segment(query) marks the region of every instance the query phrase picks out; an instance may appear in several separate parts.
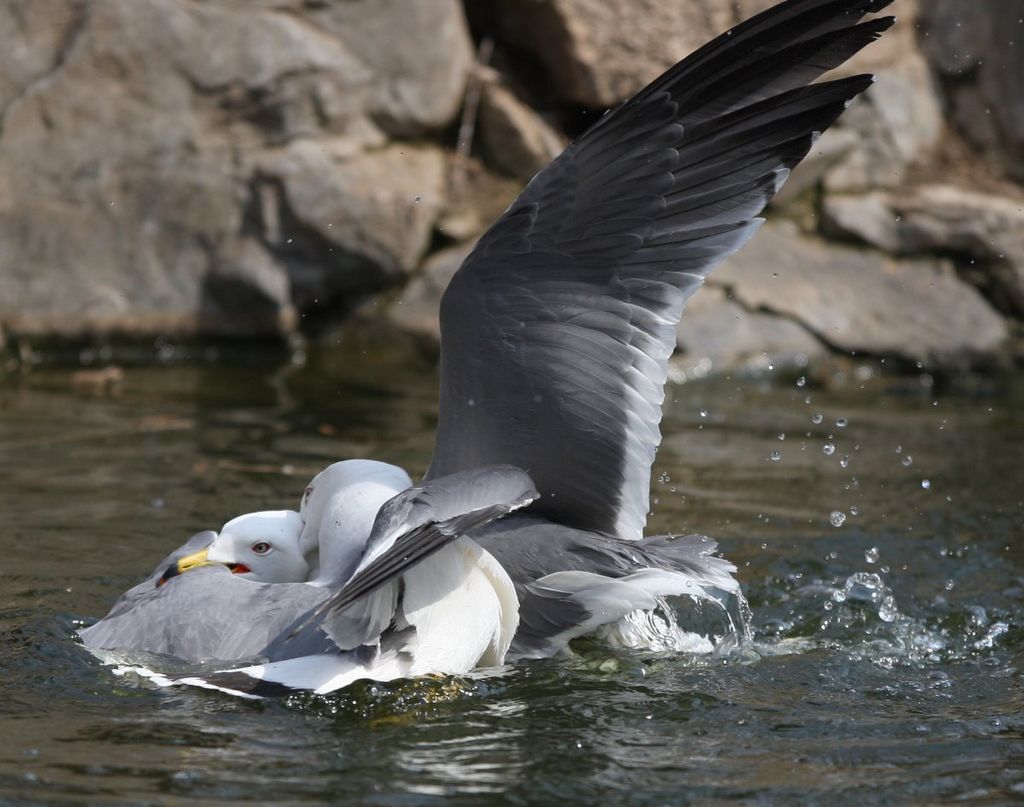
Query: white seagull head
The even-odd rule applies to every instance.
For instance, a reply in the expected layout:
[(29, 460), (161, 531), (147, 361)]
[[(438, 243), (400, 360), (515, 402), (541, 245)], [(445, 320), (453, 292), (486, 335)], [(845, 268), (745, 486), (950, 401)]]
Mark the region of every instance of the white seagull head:
[(207, 551), (207, 561), (227, 565), (235, 573), (253, 581), (269, 583), (302, 582), (309, 575), (309, 567), (300, 548), (300, 536), (303, 525), (301, 516), (296, 511), (282, 510), (251, 513), (234, 518), (226, 523)]

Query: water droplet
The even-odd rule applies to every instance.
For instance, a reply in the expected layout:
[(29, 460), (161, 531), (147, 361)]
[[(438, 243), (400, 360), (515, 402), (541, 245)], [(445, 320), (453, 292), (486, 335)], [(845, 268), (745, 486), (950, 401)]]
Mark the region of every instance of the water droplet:
[(785, 433), (779, 433), (777, 437), (779, 441), (784, 441), (786, 437)]
[(925, 479), (921, 481), (921, 487), (926, 490), (930, 489), (931, 485), (931, 484), (930, 480), (926, 479)]
[(901, 459), (901, 464), (905, 467), (909, 467), (913, 464), (913, 459), (911, 455), (907, 455)]
[(823, 422), (823, 417), (820, 413), (816, 413), (812, 415), (811, 420), (813, 424), (818, 425)]
[(840, 466), (845, 469), (849, 466), (850, 461), (848, 455), (843, 455), (840, 461)]
[(772, 450), (770, 457), (771, 462), (777, 462), (781, 461), (783, 456), (781, 451), (777, 450)]
[(844, 417), (841, 417), (836, 420), (836, 426), (839, 428), (845, 428), (849, 423), (848, 419)]
[(835, 451), (836, 449), (833, 443), (825, 443), (822, 449), (823, 453), (827, 456), (831, 456)]
[(662, 472), (658, 477), (658, 482), (664, 484), (670, 482), (670, 476), (666, 472)]
[(842, 526), (846, 519), (846, 515), (841, 511), (836, 510), (831, 512), (829, 520), (832, 526), (837, 528)]
[(878, 574), (871, 572), (857, 572), (846, 579), (842, 589), (833, 592), (832, 599), (838, 602), (848, 601), (879, 605), (879, 617), (884, 621), (893, 621), (898, 615), (895, 598), (882, 579)]
[(701, 418), (705, 418), (709, 415), (707, 410), (703, 408), (699, 410), (699, 415)]
[(879, 549), (876, 547), (872, 547), (864, 551), (865, 559), (867, 563), (872, 564), (876, 563), (879, 559), (880, 555)]
[(834, 603), (831, 601), (824, 601), (823, 606), (824, 610), (828, 611), (832, 611), (834, 607)]
[(944, 584), (945, 591), (952, 591), (955, 586), (955, 582), (951, 579), (947, 579)]
[(849, 508), (850, 515), (854, 516), (858, 516), (860, 514), (860, 510), (858, 506), (854, 505)]
[(891, 593), (887, 593), (883, 597), (879, 607), (878, 614), (880, 619), (885, 622), (893, 622), (899, 615), (896, 603), (895, 598)]
[(796, 384), (797, 387), (802, 388), (806, 385), (806, 378), (802, 376), (797, 379)]

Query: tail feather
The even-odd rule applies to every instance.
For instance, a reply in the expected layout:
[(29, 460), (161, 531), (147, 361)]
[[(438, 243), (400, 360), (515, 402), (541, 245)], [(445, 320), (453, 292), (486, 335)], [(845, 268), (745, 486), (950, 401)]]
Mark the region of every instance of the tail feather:
[[(661, 566), (642, 568), (619, 577), (580, 571), (564, 571), (547, 575), (525, 586), (526, 595), (521, 599), (520, 626), (510, 654), (520, 657), (546, 657), (566, 652), (571, 640), (593, 634), (618, 644), (649, 649), (682, 649), (684, 633), (677, 624), (668, 598), (688, 597), (691, 601), (722, 612), (735, 632), (737, 627), (727, 605), (730, 595), (740, 599), (739, 585), (732, 575), (736, 568), (728, 561), (709, 555), (715, 548), (714, 542), (701, 536), (690, 536), (673, 540), (664, 535), (642, 541), (645, 554)], [(713, 644), (705, 640), (706, 645), (686, 643), (687, 649), (711, 651)], [(664, 615), (658, 618), (652, 616), (656, 611)]]

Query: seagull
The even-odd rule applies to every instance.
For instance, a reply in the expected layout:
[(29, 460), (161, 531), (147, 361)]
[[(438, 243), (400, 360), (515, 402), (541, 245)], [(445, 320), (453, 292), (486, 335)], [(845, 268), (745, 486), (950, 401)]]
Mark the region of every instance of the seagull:
[[(537, 499), (530, 478), (518, 469), (500, 465), (458, 473), (413, 486), (403, 470), (384, 463), (356, 460), (336, 463), (314, 478), (315, 491), (303, 498), (308, 514), (301, 533), (285, 532), (280, 543), (298, 551), (312, 532), (320, 539), (316, 575), (304, 582), (259, 582), (243, 571), (232, 547), (217, 546), (224, 533), (200, 532), (162, 562), (147, 579), (123, 595), (104, 619), (79, 632), (84, 645), (102, 658), (166, 686), (182, 684), (221, 690), (244, 697), (260, 697), (298, 689), (325, 694), (362, 679), (384, 681), (427, 674), (457, 674), (502, 664), (519, 623), (515, 587), (502, 566), (464, 534)], [(207, 664), (202, 674), (165, 674), (159, 670), (165, 660)], [(227, 524), (294, 521), (286, 517), (269, 520), (265, 514), (249, 514)], [(258, 542), (268, 542), (265, 526), (256, 533)], [(215, 551), (224, 551), (226, 562), (210, 560)], [(355, 553), (347, 537), (361, 536)]]
[[(817, 82), (891, 27), (894, 17), (863, 18), (888, 6), (892, 0), (785, 0), (709, 42), (604, 116), (537, 175), (481, 239), (454, 276), (441, 301), (441, 403), (434, 455), (422, 483), (406, 488), (402, 469), (357, 464), (313, 480), (301, 506), (300, 550), (309, 570), (309, 581), (259, 583), (201, 561), (156, 587), (166, 570), (82, 636), (88, 646), (186, 656), (180, 636), (194, 629), (179, 622), (162, 643), (132, 638), (159, 635), (159, 630), (107, 631), (105, 623), (167, 621), (168, 598), (179, 597), (215, 620), (223, 639), (203, 658), (257, 662), (179, 681), (251, 693), (256, 685), (329, 691), (359, 677), (462, 671), (511, 658), (554, 656), (579, 636), (594, 635), (628, 646), (675, 650), (679, 634), (668, 603), (682, 597), (729, 612), (734, 629), (742, 623), (742, 609), (729, 611), (726, 600), (742, 600), (733, 564), (713, 554), (717, 545), (705, 536), (643, 536), (669, 362), (685, 303), (716, 265), (750, 241), (764, 220), (759, 215), (819, 137), (874, 80), (869, 74)], [(478, 620), (476, 599), (459, 596), (464, 584), (482, 579), (485, 618)], [(209, 533), (167, 560), (179, 566), (212, 540)], [(238, 635), (259, 628), (256, 642)]]

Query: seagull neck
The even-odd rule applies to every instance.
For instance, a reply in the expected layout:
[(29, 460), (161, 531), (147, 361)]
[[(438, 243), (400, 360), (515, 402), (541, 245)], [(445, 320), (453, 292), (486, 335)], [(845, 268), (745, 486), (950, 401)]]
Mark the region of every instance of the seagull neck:
[(352, 484), (335, 493), (328, 502), (321, 519), (319, 533), (319, 566), (311, 582), (322, 585), (336, 585), (349, 579), (354, 572), (363, 556), (376, 516), (382, 505), (402, 490), (394, 485), (374, 480), (368, 480)]

